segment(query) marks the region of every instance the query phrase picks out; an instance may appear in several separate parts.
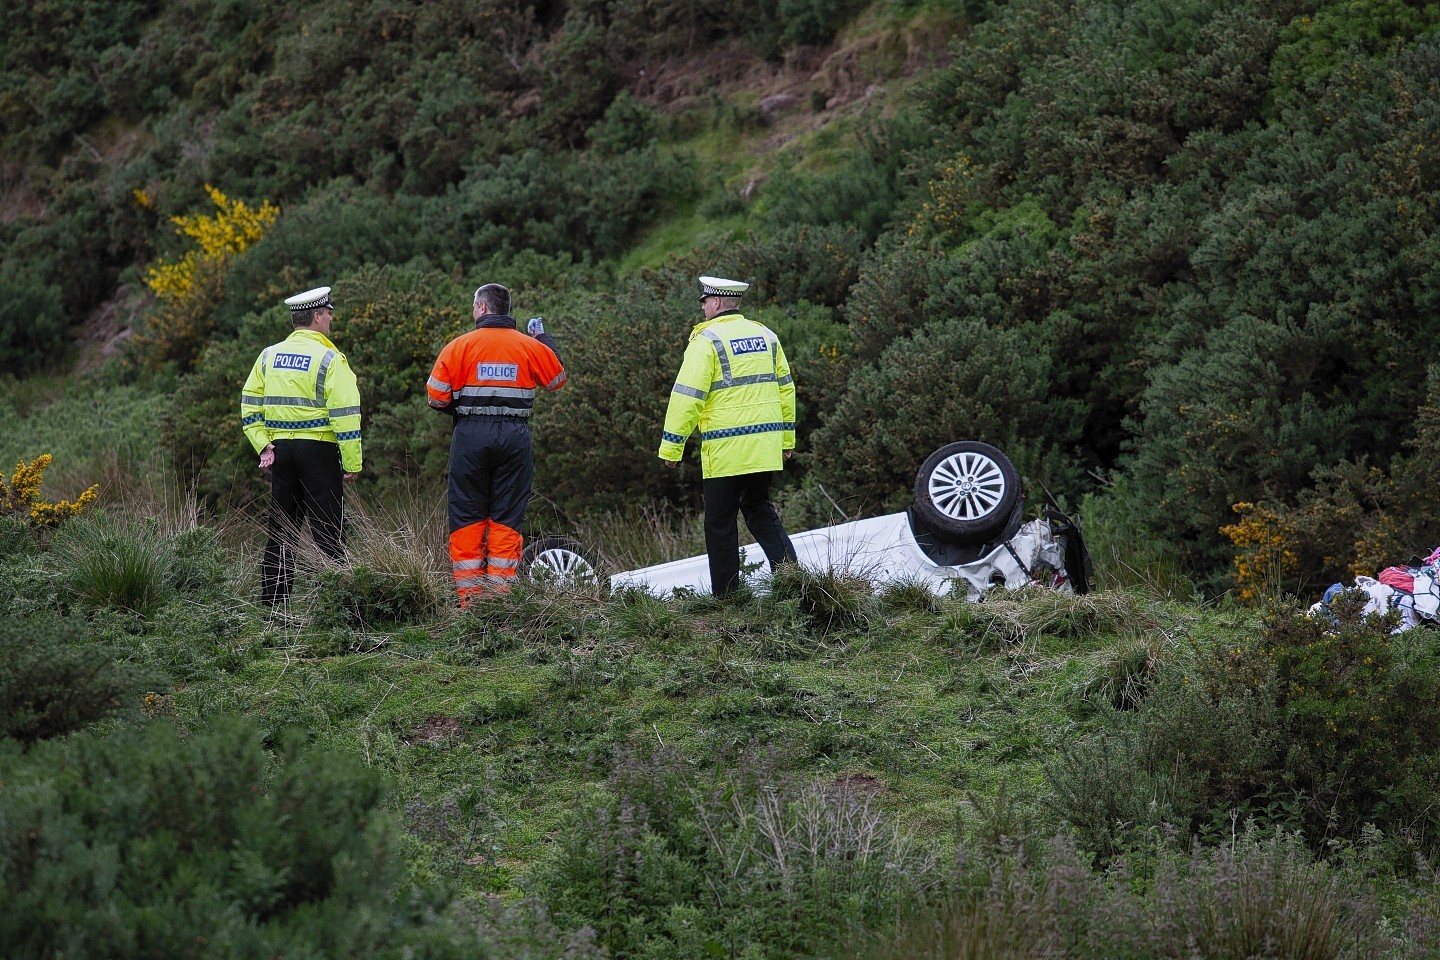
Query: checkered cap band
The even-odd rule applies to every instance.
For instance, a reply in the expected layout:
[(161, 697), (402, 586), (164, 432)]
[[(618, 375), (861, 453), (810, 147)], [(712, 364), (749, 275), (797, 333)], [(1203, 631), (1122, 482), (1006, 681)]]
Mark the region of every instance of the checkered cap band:
[(748, 290), (749, 284), (745, 282), (710, 276), (703, 276), (699, 278), (702, 287), (702, 294), (706, 296), (739, 297)]
[(285, 302), (292, 312), (332, 306), (329, 296), (332, 287), (324, 286), (287, 298)]

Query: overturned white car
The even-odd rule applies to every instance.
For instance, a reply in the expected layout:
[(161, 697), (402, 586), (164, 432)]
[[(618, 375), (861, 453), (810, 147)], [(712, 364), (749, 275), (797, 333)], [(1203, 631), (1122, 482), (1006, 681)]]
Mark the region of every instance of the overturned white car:
[[(867, 578), (878, 585), (918, 583), (940, 596), (959, 591), (968, 599), (977, 600), (994, 587), (1014, 589), (1030, 585), (1083, 594), (1090, 587), (1090, 561), (1077, 523), (1048, 507), (1039, 519), (1023, 521), (1023, 499), (1015, 467), (999, 449), (978, 441), (957, 441), (937, 449), (924, 461), (917, 474), (913, 506), (904, 512), (842, 523), (791, 535), (800, 564), (811, 569)], [(710, 591), (708, 558), (702, 555), (611, 575), (607, 583), (612, 590), (639, 589), (663, 596), (680, 589), (702, 592)], [(537, 542), (527, 553), (522, 567), (531, 577), (568, 580), (599, 579), (594, 565), (575, 542), (554, 538)], [(743, 568), (750, 583), (763, 589), (765, 559), (758, 544), (743, 547)]]

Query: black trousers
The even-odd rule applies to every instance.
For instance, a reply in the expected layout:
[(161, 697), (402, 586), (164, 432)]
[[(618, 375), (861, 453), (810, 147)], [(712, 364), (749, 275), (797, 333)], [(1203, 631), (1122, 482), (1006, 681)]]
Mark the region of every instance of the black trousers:
[(523, 524), (531, 491), (534, 469), (530, 426), (526, 420), (515, 418), (464, 416), (457, 418), (452, 436), (449, 463), (449, 526), (452, 533), (479, 521), (493, 520), (518, 531)]
[(705, 479), (702, 483), (705, 540), (709, 561), (712, 589), (715, 596), (725, 596), (733, 592), (739, 585), (740, 565), (737, 513), (743, 513), (747, 526), (769, 560), (772, 572), (780, 562), (796, 561), (796, 553), (775, 509), (768, 499), (773, 473), (763, 472)]
[(268, 538), (262, 563), (261, 579), (262, 603), (273, 606), (286, 601), (291, 591), (298, 536), (307, 519), (317, 548), (328, 558), (338, 561), (343, 559), (343, 478), (338, 445), (327, 441), (294, 439), (274, 441), (275, 459), (271, 469), (272, 502), (269, 509), (267, 526)]

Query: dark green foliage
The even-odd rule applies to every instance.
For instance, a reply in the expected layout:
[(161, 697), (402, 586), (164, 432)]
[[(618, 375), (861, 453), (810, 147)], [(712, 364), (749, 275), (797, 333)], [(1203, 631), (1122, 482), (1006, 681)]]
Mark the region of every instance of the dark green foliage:
[(1407, 3), (1402, 0), (1343, 0), (1318, 5), (1313, 16), (1300, 17), (1286, 26), (1281, 36), (1281, 46), (1276, 51), (1271, 70), (1275, 93), (1284, 94), (1326, 81), (1346, 58), (1357, 53), (1379, 58), (1415, 38), (1431, 35), (1440, 21), (1440, 11), (1433, 5)]
[(8, 270), (0, 273), (0, 365), (13, 375), (22, 375), (56, 363), (66, 353), (65, 324), (60, 287), (23, 277), (13, 276)]
[(162, 685), (159, 678), (148, 671), (117, 662), (115, 651), (89, 642), (90, 634), (78, 621), (58, 619), (52, 616), (26, 617), (8, 616), (0, 619), (0, 739), (11, 738), (28, 747), (44, 739), (64, 736), (104, 718), (122, 712), (138, 713), (142, 693)]
[(318, 591), (312, 609), (312, 622), (318, 627), (345, 627), (363, 630), (371, 630), (419, 621), (434, 615), (441, 602), (435, 576), (426, 576), (424, 571), (395, 572), (378, 570), (362, 564), (347, 567), (320, 571)]
[(184, 737), (167, 725), (42, 745), (26, 755), (0, 750), (0, 776), (8, 786), (0, 798), (0, 875), (7, 906), (0, 920), (0, 937), (10, 956), (210, 956), (219, 943), (233, 957), (389, 955), (412, 926), (394, 897), (401, 867), (377, 778), (348, 755), (287, 746), (272, 766), (252, 725), (230, 721)]
[(846, 19), (864, 6), (863, 0), (778, 0), (777, 5), (778, 18), (781, 26), (780, 37), (783, 43), (818, 44), (829, 42)]
[(868, 244), (880, 236), (911, 188), (906, 175), (911, 152), (928, 144), (933, 130), (913, 114), (906, 113), (859, 129), (853, 145), (833, 167), (816, 171), (783, 166), (762, 185), (757, 203), (762, 221), (770, 230), (798, 224), (824, 225), (841, 224), (855, 229)]
[(1403, 834), (1432, 849), (1440, 835), (1440, 826), (1423, 800), (1440, 782), (1440, 752), (1427, 732), (1437, 721), (1437, 647), (1428, 630), (1391, 635), (1394, 618), (1361, 617), (1366, 595), (1356, 590), (1334, 604), (1336, 619), (1306, 617), (1289, 607), (1267, 613), (1261, 634), (1200, 646), (1196, 662), (1167, 667), (1156, 680), (1157, 691), (1099, 736), (1079, 742), (1046, 770), (1059, 810), (1093, 851), (1110, 854), (1163, 824), (1185, 836), (1213, 817), (1219, 821), (1232, 809), (1302, 830), (1312, 839), (1329, 835), (1356, 842), (1367, 822), (1390, 834)]
[(588, 310), (595, 318), (584, 338), (564, 344), (563, 358), (572, 375), (566, 387), (538, 406), (535, 418), (537, 476), (546, 479), (546, 495), (563, 503), (603, 509), (655, 498), (679, 499), (698, 475), (698, 468), (665, 469), (656, 458), (666, 402), (682, 357), (691, 325), (703, 319), (695, 307), (693, 275), (678, 269), (667, 269), (624, 283), (612, 300), (596, 299)]

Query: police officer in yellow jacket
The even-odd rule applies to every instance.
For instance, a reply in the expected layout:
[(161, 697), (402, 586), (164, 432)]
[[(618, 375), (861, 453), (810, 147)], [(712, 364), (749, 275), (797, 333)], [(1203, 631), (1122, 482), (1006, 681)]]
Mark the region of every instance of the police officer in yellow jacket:
[(737, 513), (743, 513), (747, 524), (773, 568), (781, 562), (796, 560), (793, 546), (768, 496), (771, 482), (795, 448), (795, 388), (785, 354), (774, 332), (739, 313), (740, 300), (749, 283), (702, 275), (701, 307), (706, 319), (693, 328), (669, 401), (658, 456), (673, 468), (680, 461), (687, 438), (698, 428), (700, 435), (706, 547), (709, 559), (711, 588), (715, 596), (726, 596), (738, 588), (740, 571)]
[(271, 471), (272, 501), (268, 516), (268, 539), (262, 563), (262, 603), (273, 607), (287, 600), (292, 584), (296, 536), (308, 517), (315, 545), (330, 559), (342, 560), (343, 480), (351, 480), (362, 469), (360, 398), (356, 378), (345, 357), (328, 338), (332, 320), (328, 285), (286, 299), (294, 331), (283, 341), (262, 350), (241, 392), (241, 421), (245, 434), (260, 455), (259, 468)]

